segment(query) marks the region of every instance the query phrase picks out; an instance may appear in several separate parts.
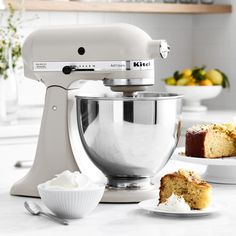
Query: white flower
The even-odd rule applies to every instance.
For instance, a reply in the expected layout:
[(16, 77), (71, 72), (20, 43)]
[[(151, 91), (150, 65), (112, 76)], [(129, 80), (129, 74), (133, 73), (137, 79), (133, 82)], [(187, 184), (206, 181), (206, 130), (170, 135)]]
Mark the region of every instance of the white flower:
[(1, 62), (0, 63), (0, 68), (5, 69), (6, 68), (6, 64)]
[(0, 47), (4, 47), (4, 44), (2, 40), (0, 40)]

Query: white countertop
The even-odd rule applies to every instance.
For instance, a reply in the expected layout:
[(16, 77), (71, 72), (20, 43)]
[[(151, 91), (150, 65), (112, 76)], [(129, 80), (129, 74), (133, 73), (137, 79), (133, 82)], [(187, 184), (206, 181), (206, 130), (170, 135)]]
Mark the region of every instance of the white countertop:
[(36, 141), (39, 133), (41, 119), (43, 110), (43, 106), (21, 106), (18, 111), (17, 118), (18, 119), (11, 118), (11, 117), (7, 119), (4, 121), (0, 121), (0, 145), (3, 144), (18, 143), (25, 142), (26, 139)]
[[(222, 211), (218, 214), (206, 217), (196, 218), (170, 218), (151, 214), (139, 209), (137, 204), (100, 204), (92, 214), (83, 219), (77, 220), (73, 220), (69, 226), (62, 226), (50, 221), (43, 217), (29, 215), (23, 207), (23, 202), (28, 198), (10, 196), (9, 191), (10, 187), (15, 181), (24, 176), (28, 169), (18, 169), (13, 166), (17, 160), (32, 160), (35, 154), (37, 135), (39, 131), (40, 119), (42, 112), (42, 108), (32, 109), (23, 109), (18, 122), (11, 125), (8, 124), (0, 125), (0, 156), (1, 160), (0, 171), (0, 235), (47, 235), (51, 234), (58, 235), (94, 235), (98, 236), (115, 235), (133, 235), (137, 236), (146, 235), (162, 235), (166, 236), (171, 235), (180, 236), (187, 235), (236, 235), (236, 229), (235, 221), (236, 217), (236, 186), (232, 185), (222, 185), (218, 184), (213, 186), (213, 190), (214, 203), (222, 206)], [(228, 122), (234, 120), (236, 116), (236, 111), (209, 111), (200, 113), (183, 113), (183, 124), (184, 128), (200, 122)], [(201, 173), (205, 171), (205, 166), (186, 163), (175, 161), (170, 161), (167, 165), (155, 178), (155, 182), (158, 183), (160, 178), (163, 174), (171, 172), (180, 168), (189, 168)], [(32, 199), (36, 201), (42, 204), (41, 199)], [(28, 121), (25, 117), (31, 117)]]
[[(218, 236), (216, 235), (235, 235), (236, 231), (235, 218), (236, 220), (236, 186), (232, 185), (222, 185), (218, 184), (213, 186), (213, 193), (214, 203), (222, 207), (221, 213), (210, 216), (195, 218), (185, 218), (165, 217), (152, 214), (139, 209), (137, 204), (100, 204), (90, 215), (83, 219), (73, 220), (69, 226), (63, 226), (53, 222), (42, 216), (32, 216), (26, 212), (23, 206), (23, 202), (29, 198), (9, 196), (9, 190), (11, 185), (28, 171), (28, 169), (17, 169), (13, 167), (17, 160), (32, 159), (34, 155), (36, 144), (31, 142), (30, 144), (0, 145), (1, 160), (0, 171), (0, 235), (67, 235), (76, 235), (80, 236), (85, 235), (105, 236), (116, 235), (128, 236), (159, 235), (167, 236), (170, 235), (180, 236), (187, 235), (205, 236), (210, 235)], [(167, 165), (155, 179), (157, 183), (163, 174), (183, 167), (190, 168), (200, 173), (204, 171), (205, 167), (200, 165), (195, 165), (174, 161), (170, 161)], [(41, 199), (34, 199), (32, 200), (42, 204)]]
[[(37, 137), (39, 132), (40, 127), (40, 123), (43, 111), (43, 106), (23, 106), (19, 108), (18, 119), (12, 122), (0, 123), (0, 144), (5, 143), (9, 143), (9, 139), (24, 138), (28, 137), (32, 138), (33, 137)], [(183, 132), (187, 128), (197, 123), (209, 123), (220, 122), (225, 123), (229, 122), (236, 121), (236, 111), (224, 111), (214, 110), (216, 111), (196, 112), (182, 112), (182, 124)]]

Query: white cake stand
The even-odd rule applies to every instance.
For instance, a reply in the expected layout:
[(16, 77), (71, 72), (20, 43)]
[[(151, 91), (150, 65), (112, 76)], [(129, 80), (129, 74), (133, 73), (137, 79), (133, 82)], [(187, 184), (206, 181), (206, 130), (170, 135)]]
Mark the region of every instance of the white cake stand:
[(198, 164), (206, 165), (207, 167), (206, 171), (203, 175), (204, 180), (214, 183), (231, 184), (236, 184), (236, 156), (234, 157), (222, 158), (213, 159), (198, 157), (189, 157), (185, 156), (185, 148), (181, 147), (183, 148), (177, 148), (174, 153), (172, 157), (172, 159), (191, 163)]

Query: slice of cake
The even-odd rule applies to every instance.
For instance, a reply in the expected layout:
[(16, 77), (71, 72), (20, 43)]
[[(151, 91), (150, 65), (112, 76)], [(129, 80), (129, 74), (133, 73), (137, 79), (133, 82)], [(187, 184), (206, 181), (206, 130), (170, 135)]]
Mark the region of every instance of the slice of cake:
[(169, 197), (173, 194), (184, 198), (184, 199), (189, 205), (191, 209), (202, 209), (208, 207), (211, 201), (211, 186), (206, 182), (199, 176), (192, 171), (182, 170), (177, 170), (179, 171), (169, 174), (168, 174), (161, 178), (160, 186), (159, 199), (159, 204), (166, 202)]
[(185, 155), (188, 156), (196, 157), (215, 158), (228, 157), (236, 155), (236, 126), (232, 124), (213, 124), (209, 125), (198, 125), (188, 129), (186, 133)]

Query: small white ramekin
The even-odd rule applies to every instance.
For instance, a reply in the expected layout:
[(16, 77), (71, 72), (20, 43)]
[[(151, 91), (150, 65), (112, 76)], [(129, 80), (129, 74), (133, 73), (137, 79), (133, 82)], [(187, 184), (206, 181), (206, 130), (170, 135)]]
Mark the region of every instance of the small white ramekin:
[(92, 212), (96, 207), (100, 201), (103, 195), (105, 189), (105, 185), (98, 185), (91, 189), (85, 189), (65, 190), (45, 188), (45, 184), (39, 184), (38, 187), (39, 194), (43, 202), (46, 206), (48, 208), (55, 214), (60, 217), (68, 219), (75, 219), (82, 218)]

